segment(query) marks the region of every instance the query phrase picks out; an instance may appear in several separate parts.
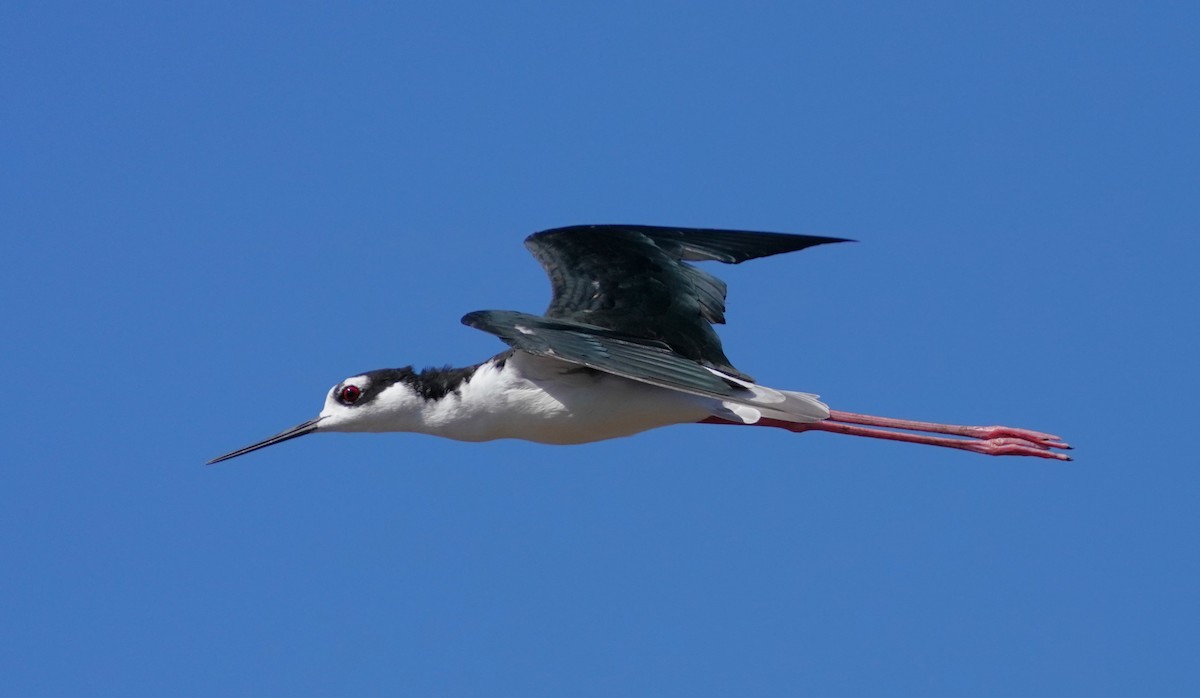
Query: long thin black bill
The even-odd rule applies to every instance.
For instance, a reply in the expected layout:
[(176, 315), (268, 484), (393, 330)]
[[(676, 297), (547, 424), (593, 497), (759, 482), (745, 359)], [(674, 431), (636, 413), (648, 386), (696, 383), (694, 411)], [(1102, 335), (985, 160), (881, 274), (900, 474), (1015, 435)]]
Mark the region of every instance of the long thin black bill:
[(226, 454), (208, 461), (207, 465), (213, 464), (233, 458), (272, 445), (314, 432), (322, 418), (317, 417), (282, 432), (263, 441)]

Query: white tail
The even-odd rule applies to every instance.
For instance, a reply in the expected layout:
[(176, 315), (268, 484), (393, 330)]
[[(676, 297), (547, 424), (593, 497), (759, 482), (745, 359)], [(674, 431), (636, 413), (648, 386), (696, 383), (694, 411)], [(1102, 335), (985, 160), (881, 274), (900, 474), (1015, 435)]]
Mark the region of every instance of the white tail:
[(753, 424), (764, 418), (797, 423), (811, 423), (827, 419), (830, 413), (829, 408), (814, 394), (780, 390), (742, 380), (710, 368), (709, 370), (723, 379), (744, 388), (750, 392), (750, 396), (743, 399), (727, 399), (722, 402), (723, 413), (714, 415), (726, 419), (733, 419), (745, 424)]

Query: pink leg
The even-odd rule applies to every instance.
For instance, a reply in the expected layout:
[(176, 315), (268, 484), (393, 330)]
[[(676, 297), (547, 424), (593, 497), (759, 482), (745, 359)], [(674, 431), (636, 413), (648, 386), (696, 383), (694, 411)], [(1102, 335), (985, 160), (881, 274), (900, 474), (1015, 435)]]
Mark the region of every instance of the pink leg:
[(955, 435), (979, 439), (1014, 438), (1051, 448), (1071, 449), (1059, 436), (1024, 429), (998, 426), (964, 426), (881, 417), (831, 410), (829, 421), (853, 424)]
[[(1069, 461), (1070, 457), (1065, 454), (1053, 452), (1049, 448), (1070, 448), (1056, 437), (1023, 430), (1000, 427), (965, 427), (852, 415), (859, 418), (885, 420), (892, 426), (896, 423), (916, 424), (931, 427), (923, 430), (938, 433), (960, 434), (969, 438), (941, 437), (901, 432), (853, 425), (834, 420), (834, 415), (846, 415), (851, 413), (831, 412), (831, 420), (808, 423), (796, 423), (764, 418), (752, 426), (767, 426), (787, 429), (794, 432), (819, 431), (961, 449), (988, 455), (1014, 455), (1039, 457)], [(711, 417), (700, 423), (740, 425), (742, 423)], [(1033, 440), (1011, 435), (1015, 432), (1050, 438)], [(955, 430), (983, 430), (975, 433), (966, 433), (959, 431), (937, 431), (942, 427)]]

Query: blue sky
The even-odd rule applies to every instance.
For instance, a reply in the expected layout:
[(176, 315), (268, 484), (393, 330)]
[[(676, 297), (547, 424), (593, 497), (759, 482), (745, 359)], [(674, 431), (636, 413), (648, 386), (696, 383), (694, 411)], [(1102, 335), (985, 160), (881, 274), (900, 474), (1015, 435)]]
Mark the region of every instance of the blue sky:
[[(0, 693), (7, 695), (1196, 695), (1199, 474), (1195, 452), (1200, 163), (1197, 11), (1183, 3), (441, 3), (435, 4), (206, 3), (202, 5), (8, 2), (0, 15), (0, 199), (3, 377), (0, 468)], [(713, 270), (731, 284), (725, 346), (735, 364), (769, 385), (821, 393), (834, 408), (921, 419), (1021, 426), (1057, 432), (1077, 446), (1075, 463), (1006, 459), (828, 435), (687, 426), (571, 449), (521, 443), (461, 444), (416, 435), (312, 436), (210, 468), (203, 461), (315, 415), (330, 385), (369, 368), (477, 363), (502, 347), (457, 319), (481, 307), (541, 311), (549, 286), (520, 243), (526, 233), (563, 224), (610, 222), (730, 227), (846, 236), (862, 241)]]

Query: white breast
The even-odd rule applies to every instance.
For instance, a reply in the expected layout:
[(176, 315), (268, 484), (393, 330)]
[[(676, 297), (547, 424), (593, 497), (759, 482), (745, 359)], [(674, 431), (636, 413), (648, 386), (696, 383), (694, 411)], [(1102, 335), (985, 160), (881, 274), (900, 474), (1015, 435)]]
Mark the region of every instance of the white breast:
[(556, 360), (515, 352), (500, 368), (490, 362), (483, 365), (459, 391), (429, 405), (422, 417), (422, 431), (462, 441), (481, 441), (510, 438), (553, 444), (576, 444), (621, 437), (672, 424), (696, 422), (712, 414), (716, 401), (656, 387)]

